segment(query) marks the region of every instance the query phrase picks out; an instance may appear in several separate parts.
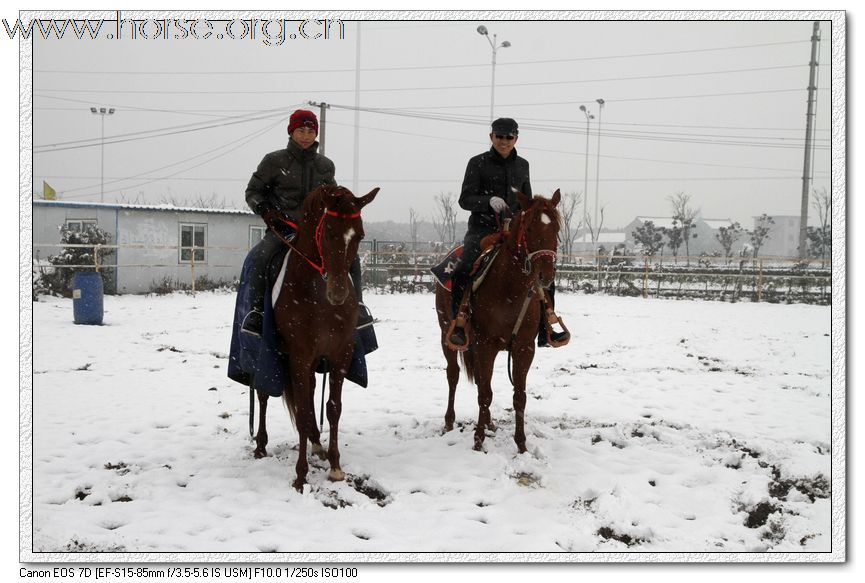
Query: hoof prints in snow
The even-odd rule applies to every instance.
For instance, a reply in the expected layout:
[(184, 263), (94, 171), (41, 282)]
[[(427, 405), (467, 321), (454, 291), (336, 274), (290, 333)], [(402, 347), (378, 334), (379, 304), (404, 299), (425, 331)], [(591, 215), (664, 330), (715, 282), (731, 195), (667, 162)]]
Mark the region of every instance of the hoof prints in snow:
[(390, 501), (388, 493), (384, 491), (381, 487), (373, 482), (368, 475), (357, 476), (346, 474), (346, 480), (351, 487), (360, 493), (375, 501), (379, 506), (383, 507), (387, 505)]
[(647, 542), (647, 540), (645, 539), (634, 537), (624, 533), (620, 533), (611, 528), (606, 526), (599, 529), (596, 534), (607, 540), (612, 539), (623, 543), (629, 547)]

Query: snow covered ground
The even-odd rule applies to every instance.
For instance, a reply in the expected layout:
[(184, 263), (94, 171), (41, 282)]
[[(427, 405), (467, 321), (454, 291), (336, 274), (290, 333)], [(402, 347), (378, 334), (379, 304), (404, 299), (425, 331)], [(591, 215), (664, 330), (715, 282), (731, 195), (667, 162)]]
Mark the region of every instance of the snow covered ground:
[(526, 423), (528, 454), (516, 454), (505, 353), (497, 360), (492, 413), (498, 429), (487, 437), (484, 453), (472, 451), (477, 391), (462, 378), (457, 392), (457, 429), (442, 435), (447, 388), (432, 295), (368, 295), (381, 348), (369, 356), (370, 388), (345, 384), (340, 440), (345, 483), (327, 482), (325, 464), (314, 460), (304, 494), (292, 490), (297, 437), (279, 400), (270, 400), (268, 458), (255, 461), (248, 431), (248, 392), (225, 376), (234, 295), (205, 293), (190, 295), (105, 297), (105, 326), (74, 326), (71, 299), (43, 298), (33, 305), (33, 552), (142, 553), (376, 552), (826, 552), (831, 546), (830, 479), (830, 308), (816, 306), (655, 300), (558, 294), (558, 309), (576, 338), (566, 348), (538, 350), (529, 378)]

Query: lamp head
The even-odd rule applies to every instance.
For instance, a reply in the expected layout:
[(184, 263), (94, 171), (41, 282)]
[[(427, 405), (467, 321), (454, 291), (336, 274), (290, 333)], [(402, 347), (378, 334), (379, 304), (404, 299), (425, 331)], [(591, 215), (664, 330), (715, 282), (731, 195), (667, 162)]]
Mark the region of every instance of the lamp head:
[(482, 35), (488, 35), (488, 29), (483, 25), (481, 25), (477, 27), (477, 32)]
[(90, 109), (91, 113), (96, 114), (97, 112), (97, 111), (96, 107), (90, 107)]
[(504, 48), (506, 48), (511, 46), (511, 44), (510, 42), (506, 40), (507, 41), (503, 41), (501, 45)]
[(584, 112), (586, 112), (586, 108), (585, 105), (580, 105), (579, 109)]
[(602, 108), (605, 103), (605, 100), (601, 98), (600, 98), (596, 100), (598, 104), (599, 104)]

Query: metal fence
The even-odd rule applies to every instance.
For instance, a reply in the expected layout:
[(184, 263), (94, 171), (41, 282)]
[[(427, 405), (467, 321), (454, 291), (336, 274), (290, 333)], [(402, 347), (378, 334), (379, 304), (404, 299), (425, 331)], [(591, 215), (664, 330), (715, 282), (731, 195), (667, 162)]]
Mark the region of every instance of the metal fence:
[[(819, 259), (802, 260), (788, 257), (733, 257), (704, 256), (695, 257), (579, 254), (560, 254), (557, 260), (556, 286), (560, 290), (648, 297), (700, 298), (727, 301), (791, 301), (828, 304), (831, 300), (831, 262)], [(360, 242), (359, 255), (363, 266), (365, 287), (391, 292), (421, 292), (434, 290), (434, 278), (428, 269), (444, 259), (454, 245), (443, 243), (416, 243), (400, 241), (373, 240)], [(196, 281), (211, 268), (236, 269), (236, 280), (242, 267), (238, 264), (219, 264), (195, 261), (195, 250), (229, 250), (245, 253), (248, 248), (224, 246), (181, 246), (185, 250), (191, 250), (189, 262), (145, 263), (100, 263), (100, 251), (117, 249), (180, 250), (180, 245), (132, 245), (37, 244), (36, 246), (63, 248), (84, 247), (93, 249), (94, 264), (81, 265), (34, 265), (34, 278), (43, 269), (93, 269), (103, 271), (121, 268), (175, 268), (179, 271), (189, 270), (191, 291), (196, 291)]]

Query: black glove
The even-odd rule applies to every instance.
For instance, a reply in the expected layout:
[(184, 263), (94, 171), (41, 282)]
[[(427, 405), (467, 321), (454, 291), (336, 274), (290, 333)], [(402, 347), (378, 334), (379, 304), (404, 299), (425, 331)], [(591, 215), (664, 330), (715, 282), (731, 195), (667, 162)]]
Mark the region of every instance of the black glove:
[(282, 224), (281, 215), (274, 205), (270, 202), (265, 200), (257, 204), (254, 210), (255, 213), (261, 216), (267, 226), (273, 230), (277, 230)]

